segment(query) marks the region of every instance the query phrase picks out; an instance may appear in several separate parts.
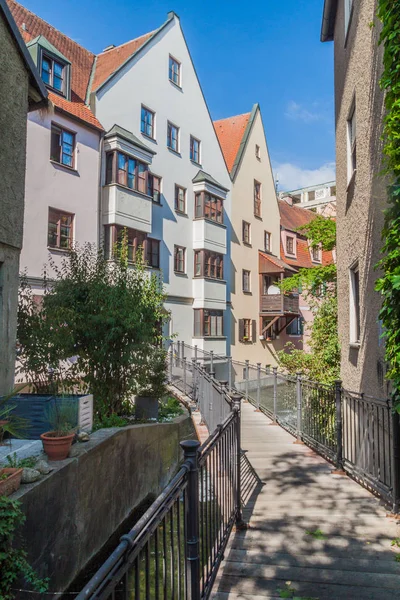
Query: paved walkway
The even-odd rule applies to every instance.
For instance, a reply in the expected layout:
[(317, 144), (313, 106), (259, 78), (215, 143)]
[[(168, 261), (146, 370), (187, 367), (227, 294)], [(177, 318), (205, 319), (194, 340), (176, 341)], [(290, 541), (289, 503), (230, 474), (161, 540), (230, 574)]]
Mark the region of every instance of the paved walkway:
[(267, 598), (295, 598), (299, 600), (385, 600), (400, 599), (400, 563), (395, 560), (397, 548), (391, 546), (391, 541), (400, 535), (400, 526), (390, 517), (377, 499), (349, 478), (330, 474), (333, 467), (305, 446), (294, 444), (294, 438), (262, 414), (255, 412), (253, 405), (245, 403), (242, 408), (242, 446), (248, 460), (243, 491), (245, 498), (244, 518), (250, 524), (247, 530), (232, 534), (212, 595), (215, 600), (263, 600)]

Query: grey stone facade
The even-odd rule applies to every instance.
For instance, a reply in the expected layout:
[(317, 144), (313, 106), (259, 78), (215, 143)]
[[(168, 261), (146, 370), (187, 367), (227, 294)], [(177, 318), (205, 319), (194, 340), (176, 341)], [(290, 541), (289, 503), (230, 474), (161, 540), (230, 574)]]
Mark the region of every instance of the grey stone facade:
[[(386, 197), (386, 182), (379, 174), (382, 167), (382, 144), (381, 137), (384, 112), (384, 97), (379, 86), (379, 80), (382, 70), (382, 47), (378, 46), (380, 25), (376, 17), (377, 0), (354, 0), (352, 12), (346, 34), (344, 0), (339, 0), (336, 4), (334, 28), (335, 98), (337, 181), (337, 249), (339, 316), (339, 331), (342, 355), (341, 374), (344, 385), (348, 389), (382, 397), (388, 392), (385, 380), (384, 345), (381, 339), (381, 327), (379, 322), (380, 296), (374, 289), (379, 273), (374, 267), (380, 259), (381, 235)], [(351, 309), (350, 268), (358, 262), (360, 285), (360, 329), (359, 344), (352, 343), (350, 332)], [(348, 121), (354, 103), (356, 118), (356, 170), (350, 180), (348, 168)]]
[[(13, 384), (14, 372), (17, 301), (19, 270), (19, 257), (22, 244), (23, 228), (27, 114), (30, 104), (33, 109), (35, 103), (46, 95), (43, 85), (36, 81), (37, 76), (27, 64), (22, 47), (23, 42), (13, 24), (11, 16), (3, 1), (0, 1), (0, 141), (0, 209), (1, 213), (0, 224), (0, 394), (9, 391)], [(33, 79), (36, 89), (32, 88)]]

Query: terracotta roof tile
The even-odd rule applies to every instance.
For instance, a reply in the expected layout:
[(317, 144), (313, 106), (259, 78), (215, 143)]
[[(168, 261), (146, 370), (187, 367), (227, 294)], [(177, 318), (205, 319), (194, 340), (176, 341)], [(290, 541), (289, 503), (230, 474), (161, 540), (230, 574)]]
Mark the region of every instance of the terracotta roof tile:
[(244, 114), (220, 120), (214, 122), (214, 127), (222, 149), (223, 153), (229, 172), (231, 172), (235, 162), (243, 137), (245, 131), (251, 115), (251, 113)]
[(156, 32), (152, 31), (142, 36), (102, 53), (97, 56), (95, 68), (95, 72), (92, 84), (92, 91), (96, 91), (108, 78), (113, 73), (131, 56)]
[[(296, 258), (290, 258), (285, 255), (285, 252), (281, 241), (281, 255), (283, 259), (286, 264), (298, 268), (311, 268), (321, 263), (312, 262), (309, 248), (307, 240), (303, 238), (298, 237), (296, 247), (297, 254)], [(322, 251), (322, 265), (326, 265), (334, 263), (332, 252), (328, 251)]]
[(26, 43), (40, 35), (42, 35), (71, 62), (71, 101), (50, 92), (49, 97), (55, 105), (72, 115), (77, 117), (91, 125), (102, 129), (101, 125), (89, 108), (84, 103), (94, 61), (95, 55), (84, 48), (14, 0), (6, 0), (16, 23)]
[(311, 222), (315, 218), (316, 214), (309, 210), (295, 206), (296, 205), (290, 206), (287, 202), (283, 200), (278, 200), (279, 205), (281, 221), (281, 225), (286, 229), (294, 231), (298, 228)]

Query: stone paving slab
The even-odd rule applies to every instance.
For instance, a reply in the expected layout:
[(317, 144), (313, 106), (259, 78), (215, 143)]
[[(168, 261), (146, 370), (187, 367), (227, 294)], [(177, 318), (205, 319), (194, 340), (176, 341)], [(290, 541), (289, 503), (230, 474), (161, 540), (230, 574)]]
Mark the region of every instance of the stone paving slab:
[[(373, 600), (400, 599), (400, 563), (396, 562), (396, 548), (391, 547), (391, 540), (400, 536), (400, 526), (380, 501), (350, 478), (331, 474), (333, 467), (306, 446), (294, 443), (294, 438), (280, 427), (271, 426), (271, 422), (264, 414), (255, 412), (251, 405), (244, 403), (242, 407), (242, 446), (253, 472), (253, 482), (247, 473), (245, 505), (243, 515), (250, 528), (232, 534), (212, 595), (213, 600), (258, 600), (283, 597), (282, 590), (293, 590), (292, 595), (301, 600)], [(318, 539), (308, 532), (323, 531), (323, 539)]]

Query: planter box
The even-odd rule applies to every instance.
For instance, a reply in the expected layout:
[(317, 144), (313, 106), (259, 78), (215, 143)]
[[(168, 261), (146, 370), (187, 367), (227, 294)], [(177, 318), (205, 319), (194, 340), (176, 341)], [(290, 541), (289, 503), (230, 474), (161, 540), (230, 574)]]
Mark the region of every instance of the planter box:
[(51, 395), (25, 394), (20, 394), (10, 399), (10, 404), (15, 405), (16, 407), (13, 414), (28, 421), (28, 426), (27, 430), (23, 432), (24, 439), (34, 440), (40, 439), (40, 435), (52, 429), (51, 425), (48, 421), (47, 416), (48, 411), (54, 403), (71, 403), (76, 409), (76, 422), (73, 424), (81, 430), (91, 432), (93, 424), (93, 395), (87, 395), (82, 396), (74, 395), (62, 397)]
[(23, 468), (2, 468), (0, 471), (0, 476), (4, 474), (8, 474), (8, 479), (0, 480), (0, 496), (8, 496), (18, 490), (20, 486)]

